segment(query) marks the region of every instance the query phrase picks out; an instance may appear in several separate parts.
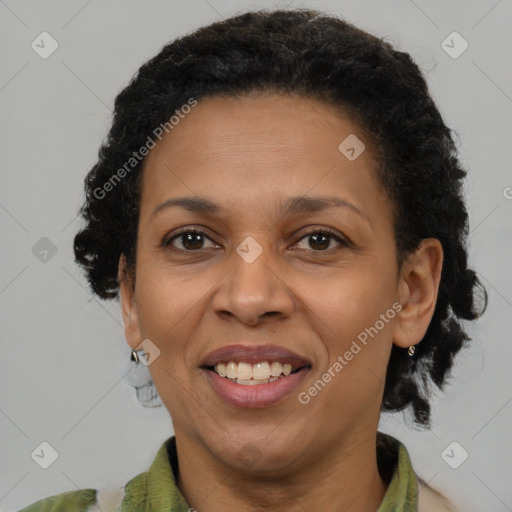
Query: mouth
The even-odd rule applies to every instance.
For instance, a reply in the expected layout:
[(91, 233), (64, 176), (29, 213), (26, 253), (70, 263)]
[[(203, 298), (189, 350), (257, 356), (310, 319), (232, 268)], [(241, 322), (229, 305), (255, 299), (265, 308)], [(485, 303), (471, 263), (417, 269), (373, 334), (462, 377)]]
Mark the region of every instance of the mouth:
[(201, 368), (205, 373), (208, 381), (216, 393), (226, 402), (232, 405), (249, 408), (264, 407), (274, 404), (286, 398), (303, 380), (312, 367), (310, 361), (286, 349), (273, 345), (258, 346), (232, 345), (211, 352), (202, 362)]
[(277, 361), (261, 361), (255, 364), (244, 361), (230, 361), (226, 363), (218, 363), (213, 366), (205, 367), (205, 369), (212, 371), (221, 377), (241, 385), (258, 385), (270, 383), (296, 373), (304, 368), (310, 368), (310, 365), (295, 367), (291, 364)]

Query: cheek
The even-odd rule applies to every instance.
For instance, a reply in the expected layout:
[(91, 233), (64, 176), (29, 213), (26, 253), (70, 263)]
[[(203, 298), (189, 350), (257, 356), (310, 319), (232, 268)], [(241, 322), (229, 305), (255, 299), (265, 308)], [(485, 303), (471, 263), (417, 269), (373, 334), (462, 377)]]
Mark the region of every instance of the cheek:
[(189, 282), (185, 283), (182, 278), (171, 273), (168, 269), (149, 266), (141, 268), (137, 276), (136, 295), (138, 306), (139, 324), (142, 336), (152, 339), (156, 344), (174, 350), (179, 348), (179, 343), (169, 343), (169, 341), (179, 342), (180, 335), (194, 316), (194, 306), (200, 298), (202, 290), (198, 289), (194, 284)]
[[(392, 308), (394, 298), (391, 283), (379, 277), (386, 274), (378, 272), (371, 274), (369, 270), (351, 278), (347, 276), (343, 284), (330, 286), (322, 295), (318, 293), (312, 297), (315, 314), (311, 316), (317, 323), (314, 329), (322, 332), (322, 341), (328, 356), (323, 358), (315, 376), (300, 392), (299, 398), (302, 404), (309, 400), (309, 411), (312, 418), (321, 418), (321, 434), (327, 438), (337, 435), (341, 425), (356, 424), (364, 417), (376, 418), (380, 409), (385, 380), (386, 367), (392, 343), (392, 329), (395, 312)], [(381, 314), (386, 315), (386, 311), (391, 311), (386, 318), (387, 322), (381, 320)]]
[(174, 372), (185, 373), (190, 364), (188, 360), (190, 348), (190, 340), (196, 336), (196, 332), (205, 321), (205, 313), (212, 293), (221, 276), (213, 272), (196, 272), (194, 275), (169, 266), (153, 264), (144, 267), (141, 265), (137, 286), (137, 298), (140, 330), (143, 337), (151, 339), (160, 348), (163, 359), (167, 367), (172, 367)]
[[(323, 343), (327, 352), (327, 359), (322, 362), (322, 373), (329, 370), (336, 375), (329, 386), (334, 390), (347, 389), (352, 393), (359, 396), (367, 394), (370, 399), (384, 382), (387, 363), (392, 343), (392, 330), (396, 313), (392, 306), (395, 301), (393, 273), (376, 265), (373, 270), (367, 269), (363, 272), (347, 274), (339, 284), (332, 283), (328, 289), (311, 297), (314, 310), (313, 318), (318, 318), (318, 327), (324, 334)], [(333, 395), (332, 400), (338, 400)]]
[(329, 282), (328, 286), (310, 293), (310, 303), (317, 313), (338, 337), (345, 340), (349, 337), (353, 337), (372, 325), (392, 306), (395, 295), (395, 286), (390, 269), (380, 268), (375, 264), (372, 268), (362, 268), (357, 271), (348, 272)]

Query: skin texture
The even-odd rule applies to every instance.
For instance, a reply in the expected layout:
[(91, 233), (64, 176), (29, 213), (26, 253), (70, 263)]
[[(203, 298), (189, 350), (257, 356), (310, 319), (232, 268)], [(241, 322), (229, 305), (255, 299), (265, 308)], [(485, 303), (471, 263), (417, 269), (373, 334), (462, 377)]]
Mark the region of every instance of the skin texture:
[[(123, 255), (118, 265), (125, 335), (131, 349), (140, 349), (143, 339), (150, 339), (161, 352), (149, 368), (156, 387), (173, 420), (180, 466), (179, 487), (190, 505), (201, 511), (242, 510), (252, 511), (270, 507), (284, 511), (323, 510), (351, 511), (378, 510), (388, 483), (377, 471), (375, 442), (387, 364), (393, 342), (404, 349), (421, 341), (433, 316), (442, 265), (442, 249), (438, 240), (428, 239), (397, 268), (391, 203), (375, 175), (377, 160), (361, 127), (320, 101), (268, 93), (240, 97), (203, 99), (146, 157), (142, 186), (135, 284), (125, 270)], [(265, 408), (241, 409), (225, 403), (214, 391), (200, 367), (202, 358), (213, 349), (240, 342), (251, 345), (278, 344), (312, 361), (312, 368), (298, 390), (278, 403)], [(360, 332), (373, 325), (396, 301), (404, 307), (306, 406), (296, 396), (318, 380), (349, 348)], [(363, 215), (344, 206), (311, 213), (282, 216), (280, 202), (299, 194), (314, 197), (336, 196), (353, 204)], [(150, 215), (164, 200), (184, 196), (202, 196), (226, 208), (220, 216), (194, 213), (176, 206)], [(337, 147), (351, 133), (366, 143), (366, 149), (355, 161), (349, 161)], [(204, 229), (207, 236), (189, 244), (180, 236), (168, 248), (160, 245), (184, 226)], [(248, 264), (235, 250), (250, 235), (263, 248), (259, 258)], [(334, 238), (316, 239), (306, 236), (331, 227), (348, 245), (339, 244)], [(250, 465), (240, 456), (248, 451), (254, 456)]]

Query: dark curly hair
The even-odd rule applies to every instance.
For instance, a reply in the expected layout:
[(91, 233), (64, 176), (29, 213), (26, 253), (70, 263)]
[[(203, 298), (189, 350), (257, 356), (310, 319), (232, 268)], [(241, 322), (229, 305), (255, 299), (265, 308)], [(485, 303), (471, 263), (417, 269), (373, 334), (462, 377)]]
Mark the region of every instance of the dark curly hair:
[(99, 159), (85, 179), (86, 198), (80, 212), (86, 223), (74, 240), (75, 260), (85, 269), (92, 291), (103, 299), (119, 298), (118, 263), (121, 252), (125, 255), (129, 274), (134, 278), (143, 159), (106, 193), (98, 192), (147, 140), (158, 126), (163, 124), (192, 97), (196, 99), (212, 96), (235, 97), (244, 93), (269, 91), (318, 99), (349, 114), (358, 122), (377, 149), (380, 164), (377, 174), (392, 203), (398, 264), (426, 238), (436, 238), (442, 243), (444, 258), (439, 293), (433, 318), (413, 357), (394, 345), (388, 365), (382, 407), (383, 411), (399, 411), (412, 404), (415, 422), (426, 427), (430, 422), (430, 380), (442, 389), (456, 353), (470, 340), (460, 320), (473, 320), (486, 310), (487, 292), (473, 270), (467, 267), (468, 218), (462, 188), (466, 172), (460, 165), (454, 140), (429, 94), (426, 81), (408, 53), (395, 50), (390, 44), (336, 17), (307, 9), (248, 12), (203, 27), (164, 46), (160, 53), (142, 65), (130, 82), (116, 97), (111, 129), (99, 152)]

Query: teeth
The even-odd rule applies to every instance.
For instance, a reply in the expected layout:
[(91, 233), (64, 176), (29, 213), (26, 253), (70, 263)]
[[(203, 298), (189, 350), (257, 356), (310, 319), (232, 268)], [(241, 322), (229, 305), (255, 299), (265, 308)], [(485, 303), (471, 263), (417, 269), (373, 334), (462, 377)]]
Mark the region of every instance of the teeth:
[(240, 379), (236, 379), (236, 383), (239, 384), (245, 385), (249, 385), (264, 384), (269, 382), (273, 382), (273, 381), (278, 379), (278, 377), (269, 377), (271, 378), (260, 380), (256, 380), (252, 379), (248, 380)]
[[(253, 365), (252, 367), (252, 378), (256, 380), (263, 380), (268, 379), (271, 375), (270, 366), (268, 362), (263, 362)], [(243, 363), (239, 363), (239, 368), (240, 366)]]
[(270, 372), (272, 376), (276, 377), (280, 375), (282, 375), (281, 374), (283, 370), (283, 366), (281, 363), (277, 362), (273, 362), (270, 366)]
[(218, 374), (222, 377), (226, 377), (226, 365), (222, 363), (219, 364), (215, 366), (217, 367), (215, 367)]
[(259, 384), (260, 382), (256, 380), (248, 379), (236, 379), (236, 383), (238, 384), (249, 385)]
[(258, 383), (272, 382), (282, 375), (286, 376), (290, 375), (293, 369), (291, 364), (283, 364), (279, 362), (275, 362), (269, 363), (265, 361), (252, 365), (246, 362), (240, 362), (237, 364), (234, 360), (227, 363), (220, 363), (215, 365), (213, 370), (221, 376), (234, 380), (240, 384), (252, 385)]
[(251, 364), (243, 362), (239, 362), (238, 364), (237, 371), (237, 378), (243, 380), (248, 380), (253, 378), (253, 368)]
[(226, 367), (226, 377), (231, 378), (237, 378), (237, 364), (234, 362), (232, 361), (228, 363)]

